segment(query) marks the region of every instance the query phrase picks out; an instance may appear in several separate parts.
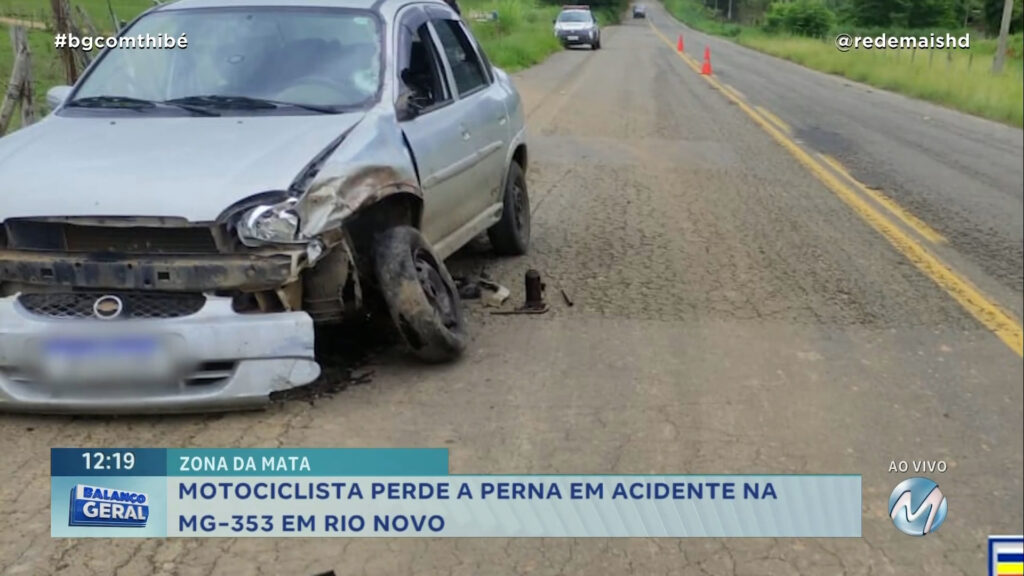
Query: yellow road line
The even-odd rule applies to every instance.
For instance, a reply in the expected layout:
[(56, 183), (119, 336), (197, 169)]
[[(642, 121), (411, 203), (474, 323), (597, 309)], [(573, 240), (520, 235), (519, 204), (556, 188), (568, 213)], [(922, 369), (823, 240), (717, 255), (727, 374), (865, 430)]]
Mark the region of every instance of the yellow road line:
[(724, 84), (723, 86), (732, 93), (732, 94), (741, 99), (746, 99), (742, 92), (730, 85)]
[(756, 108), (761, 114), (775, 125), (775, 126), (788, 134), (792, 134), (792, 131), (789, 125), (776, 115), (762, 106), (756, 106)]
[(894, 201), (880, 192), (869, 188), (852, 176), (846, 168), (836, 159), (828, 155), (818, 154), (822, 159), (834, 169), (849, 180), (857, 189), (883, 206), (899, 219), (923, 237), (936, 244), (943, 244), (947, 242), (945, 237), (926, 223), (905, 210)]
[[(700, 75), (732, 101), (826, 186), (857, 213), (868, 224), (889, 241), (893, 247), (952, 297), (966, 310), (998, 337), (1019, 356), (1024, 356), (1024, 330), (1019, 321), (976, 288), (970, 281), (953, 270), (861, 197), (784, 133), (743, 101), (730, 93), (715, 77)], [(657, 35), (674, 50), (674, 46), (654, 25), (650, 24)], [(692, 60), (679, 54), (691, 67), (698, 71)]]

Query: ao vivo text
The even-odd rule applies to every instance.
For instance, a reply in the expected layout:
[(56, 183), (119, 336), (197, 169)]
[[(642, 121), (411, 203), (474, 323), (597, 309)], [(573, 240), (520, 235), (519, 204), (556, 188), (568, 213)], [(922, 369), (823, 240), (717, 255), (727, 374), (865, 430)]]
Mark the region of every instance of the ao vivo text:
[(892, 460), (889, 466), (888, 473), (905, 473), (909, 472), (920, 473), (944, 473), (947, 469), (947, 463), (943, 460)]

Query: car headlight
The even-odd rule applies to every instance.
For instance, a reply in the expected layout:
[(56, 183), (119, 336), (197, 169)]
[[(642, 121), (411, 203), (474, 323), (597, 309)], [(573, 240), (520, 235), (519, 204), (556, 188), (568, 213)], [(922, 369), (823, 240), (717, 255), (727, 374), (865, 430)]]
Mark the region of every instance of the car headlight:
[(250, 208), (243, 212), (236, 224), (237, 234), (241, 242), (247, 246), (254, 247), (269, 243), (297, 243), (302, 242), (297, 239), (300, 221), (298, 213), (294, 208), (297, 200), (293, 198), (289, 198), (279, 203), (271, 205), (260, 205)]

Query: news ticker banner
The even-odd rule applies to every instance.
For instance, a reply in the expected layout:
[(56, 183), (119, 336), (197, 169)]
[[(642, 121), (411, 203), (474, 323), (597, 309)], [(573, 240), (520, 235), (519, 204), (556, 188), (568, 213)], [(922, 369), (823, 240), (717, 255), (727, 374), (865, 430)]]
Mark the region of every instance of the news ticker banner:
[(861, 537), (862, 495), (860, 475), (449, 475), (448, 449), (97, 449), (55, 448), (51, 450), (51, 536), (60, 538), (107, 537), (762, 537)]

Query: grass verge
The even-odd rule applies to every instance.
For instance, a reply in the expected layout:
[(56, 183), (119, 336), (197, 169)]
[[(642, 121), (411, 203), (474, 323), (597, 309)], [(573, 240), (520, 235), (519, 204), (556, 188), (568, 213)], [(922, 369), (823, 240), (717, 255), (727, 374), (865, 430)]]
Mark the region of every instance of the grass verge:
[[(755, 28), (722, 23), (716, 20), (695, 0), (665, 0), (666, 8), (676, 17), (694, 28), (712, 34), (731, 37), (736, 43), (821, 71), (953, 108), (958, 110), (1020, 127), (1024, 125), (1024, 68), (1020, 57), (1022, 38), (1019, 34), (1013, 37), (1010, 44), (1013, 56), (1008, 60), (1003, 74), (995, 75), (990, 72), (992, 60), (996, 50), (996, 40), (978, 38), (972, 33), (971, 50), (853, 50), (843, 53), (836, 49), (831, 38), (827, 40), (770, 34)], [(907, 34), (920, 34), (920, 31), (902, 31)]]
[[(493, 64), (511, 73), (538, 63), (554, 52), (562, 49), (552, 30), (552, 22), (560, 11), (558, 6), (540, 4), (534, 0), (461, 0), (459, 4), (465, 19)], [(498, 20), (479, 21), (472, 17), (476, 14), (489, 14), (497, 11)]]

